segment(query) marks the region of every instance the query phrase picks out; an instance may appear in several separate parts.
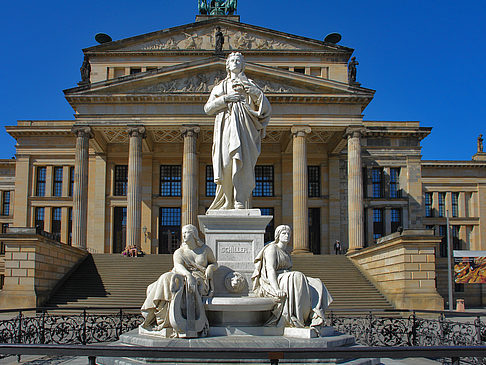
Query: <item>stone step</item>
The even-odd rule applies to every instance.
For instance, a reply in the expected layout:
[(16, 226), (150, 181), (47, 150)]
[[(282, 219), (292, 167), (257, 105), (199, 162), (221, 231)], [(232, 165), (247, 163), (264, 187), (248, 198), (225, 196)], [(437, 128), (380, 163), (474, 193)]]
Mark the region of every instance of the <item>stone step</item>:
[[(155, 280), (164, 272), (171, 271), (173, 264), (171, 255), (147, 255), (143, 257), (134, 258), (124, 257), (119, 254), (94, 254), (83, 263), (51, 298), (47, 305), (68, 308), (72, 306), (141, 306), (145, 298), (146, 287)], [(370, 308), (383, 309), (389, 309), (393, 308), (380, 293), (345, 256), (327, 255), (316, 255), (312, 256), (293, 256), (294, 269), (302, 272), (308, 276), (322, 279), (335, 300), (329, 309), (366, 309)]]

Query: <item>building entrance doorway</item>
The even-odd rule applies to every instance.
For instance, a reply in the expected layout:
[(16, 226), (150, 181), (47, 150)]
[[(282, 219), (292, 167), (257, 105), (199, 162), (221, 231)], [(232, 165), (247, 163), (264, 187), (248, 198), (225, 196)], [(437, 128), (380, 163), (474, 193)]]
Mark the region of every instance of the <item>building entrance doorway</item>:
[(321, 254), (320, 241), (321, 234), (320, 227), (320, 208), (309, 208), (308, 211), (309, 235), (309, 239), (310, 251), (314, 254)]
[(113, 253), (121, 253), (124, 249), (126, 245), (126, 237), (127, 215), (127, 207), (115, 207), (114, 212), (113, 247)]
[(181, 208), (176, 207), (172, 208), (167, 208), (163, 207), (165, 208), (160, 208), (159, 217), (159, 243), (158, 254), (172, 254), (176, 249), (180, 247), (181, 239)]

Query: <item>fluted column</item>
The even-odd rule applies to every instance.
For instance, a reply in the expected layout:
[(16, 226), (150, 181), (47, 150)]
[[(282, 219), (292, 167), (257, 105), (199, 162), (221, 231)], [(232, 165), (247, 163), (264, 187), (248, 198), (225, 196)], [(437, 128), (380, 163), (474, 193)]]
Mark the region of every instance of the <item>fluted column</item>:
[(347, 132), (348, 144), (348, 231), (349, 247), (348, 252), (354, 252), (364, 247), (364, 221), (363, 198), (363, 182), (361, 156), (361, 144), (360, 139), (363, 129), (361, 128), (349, 128)]
[(74, 126), (71, 131), (76, 135), (75, 166), (74, 175), (73, 198), (72, 244), (74, 246), (83, 249), (87, 249), (87, 214), (88, 192), (88, 168), (89, 146), (89, 140), (91, 136), (91, 129), (87, 126)]
[(198, 196), (198, 161), (196, 147), (197, 138), (200, 128), (194, 125), (189, 125), (181, 127), (184, 144), (182, 182), (182, 226), (189, 224), (197, 226)]
[(126, 245), (141, 248), (141, 180), (142, 158), (142, 140), (145, 136), (145, 128), (141, 126), (129, 126), (128, 130), (129, 138), (129, 151), (128, 174), (127, 201), (127, 233)]
[(309, 243), (308, 212), (308, 189), (307, 166), (306, 141), (306, 135), (311, 132), (311, 128), (307, 126), (293, 126), (291, 130), (293, 137), (293, 254), (310, 253)]

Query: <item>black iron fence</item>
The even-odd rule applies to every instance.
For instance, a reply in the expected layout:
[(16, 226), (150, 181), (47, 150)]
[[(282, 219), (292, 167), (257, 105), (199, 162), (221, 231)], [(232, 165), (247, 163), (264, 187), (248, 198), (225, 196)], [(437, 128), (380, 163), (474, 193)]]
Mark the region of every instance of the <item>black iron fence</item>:
[[(326, 324), (334, 327), (337, 331), (354, 336), (359, 344), (372, 347), (383, 347), (482, 346), (486, 345), (486, 318), (482, 317), (485, 313), (467, 313), (467, 319), (460, 321), (447, 319), (449, 315), (460, 316), (458, 312), (418, 311), (368, 311), (364, 314), (362, 310), (358, 313), (348, 310), (332, 310), (327, 313)], [(0, 314), (4, 319), (0, 320), (0, 344), (11, 344), (82, 345), (117, 341), (121, 334), (137, 328), (143, 320), (138, 307), (112, 308), (80, 307), (78, 308), (69, 308), (69, 313), (63, 308), (31, 308), (13, 311), (0, 310)], [(482, 358), (467, 357), (462, 360), (472, 363), (485, 363)]]
[[(84, 345), (96, 343), (111, 342), (118, 340), (120, 335), (136, 328), (143, 322), (138, 308), (92, 308), (69, 308), (69, 313), (66, 313), (66, 309), (52, 308), (31, 308), (15, 311), (16, 315), (6, 319), (0, 320), (0, 343), (7, 344), (80, 344)], [(2, 310), (0, 315), (7, 316), (14, 312)]]

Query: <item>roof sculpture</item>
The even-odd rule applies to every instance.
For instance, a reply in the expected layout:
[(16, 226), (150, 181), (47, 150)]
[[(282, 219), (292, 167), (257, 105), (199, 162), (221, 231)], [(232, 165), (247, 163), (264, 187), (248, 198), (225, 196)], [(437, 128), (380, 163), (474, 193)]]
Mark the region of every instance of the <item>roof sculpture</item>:
[(237, 0), (198, 0), (198, 5), (199, 13), (205, 15), (232, 15), (236, 12), (237, 4)]

